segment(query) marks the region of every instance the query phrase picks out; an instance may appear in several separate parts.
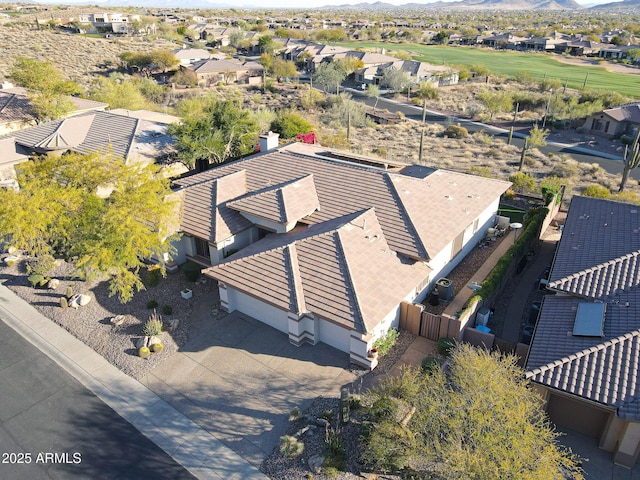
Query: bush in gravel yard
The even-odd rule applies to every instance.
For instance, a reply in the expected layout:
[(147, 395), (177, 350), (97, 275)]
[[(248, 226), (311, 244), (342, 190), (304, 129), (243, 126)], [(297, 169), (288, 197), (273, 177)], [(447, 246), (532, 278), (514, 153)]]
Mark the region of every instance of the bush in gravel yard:
[(299, 419), (301, 415), (300, 409), (298, 407), (294, 407), (290, 412), (289, 417), (289, 421), (295, 421)]
[(451, 125), (447, 127), (443, 133), (443, 136), (450, 138), (459, 139), (468, 137), (468, 131), (466, 128), (456, 125)]
[(438, 353), (442, 355), (449, 356), (455, 347), (457, 342), (451, 338), (440, 338), (437, 342), (437, 347)]
[(33, 274), (28, 277), (28, 280), (33, 288), (41, 288), (45, 287), (48, 283), (50, 279), (39, 274)]
[(171, 305), (164, 305), (162, 308), (162, 313), (165, 315), (172, 315), (173, 311), (173, 309)]
[(333, 419), (334, 413), (331, 409), (327, 409), (323, 411), (322, 411), (320, 415), (320, 418), (324, 419), (330, 422)]
[(158, 302), (155, 300), (151, 300), (147, 302), (146, 307), (148, 309), (154, 309), (158, 307)]
[(595, 185), (590, 185), (585, 188), (582, 193), (585, 196), (597, 198), (608, 198), (611, 196), (611, 192), (605, 187), (601, 185), (593, 184)]
[(153, 267), (155, 268), (150, 268), (148, 271), (148, 285), (152, 287), (153, 287), (157, 286), (162, 278), (162, 271), (157, 267)]
[(421, 363), (421, 367), (423, 371), (427, 372), (431, 370), (432, 369), (440, 368), (442, 364), (441, 360), (439, 358), (431, 356), (426, 356), (422, 361)]
[(53, 256), (49, 255), (39, 255), (41, 256), (33, 257), (28, 260), (26, 268), (28, 274), (32, 274), (45, 276), (55, 265), (55, 260)]
[(184, 271), (185, 276), (189, 281), (194, 282), (197, 280), (201, 272), (201, 267), (194, 262), (188, 261), (182, 267), (183, 273)]
[(374, 343), (374, 347), (378, 348), (379, 356), (381, 357), (387, 354), (395, 344), (396, 341), (399, 335), (399, 331), (392, 328), (388, 330), (387, 334), (385, 336), (380, 338)]
[(291, 458), (295, 458), (302, 454), (304, 447), (304, 443), (292, 436), (286, 435), (280, 437), (280, 441), (279, 445), (280, 453), (286, 457)]
[(150, 317), (143, 327), (142, 333), (146, 336), (150, 336), (159, 335), (162, 331), (163, 322), (161, 317), (154, 311), (154, 312)]

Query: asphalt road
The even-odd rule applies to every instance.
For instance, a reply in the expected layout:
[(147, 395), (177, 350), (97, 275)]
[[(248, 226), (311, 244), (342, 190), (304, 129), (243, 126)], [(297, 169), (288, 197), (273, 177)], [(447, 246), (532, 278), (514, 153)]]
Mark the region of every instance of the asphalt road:
[(0, 478), (14, 480), (67, 479), (103, 479), (107, 480), (143, 478), (176, 479), (190, 479), (195, 478), (141, 433), (30, 343), (0, 320)]
[[(610, 158), (605, 154), (595, 151), (589, 151), (585, 149), (550, 142), (545, 146), (538, 149), (546, 154), (552, 153), (557, 155), (562, 154), (568, 154), (577, 161), (585, 163), (596, 163), (609, 173), (620, 175), (623, 170), (623, 164), (620, 158)], [(484, 124), (446, 115), (427, 110), (426, 123), (450, 124), (455, 123), (465, 127), (471, 133), (482, 131), (507, 141), (508, 131)], [(386, 109), (393, 113), (400, 112), (407, 118), (421, 122), (422, 118), (422, 108), (393, 101), (384, 98), (380, 98), (377, 105), (377, 109)], [(353, 99), (373, 107), (375, 101), (356, 89), (347, 88), (343, 90), (353, 95)], [(522, 148), (524, 141), (523, 135), (514, 134), (512, 144)], [(630, 173), (633, 178), (640, 180), (640, 169), (635, 169)]]

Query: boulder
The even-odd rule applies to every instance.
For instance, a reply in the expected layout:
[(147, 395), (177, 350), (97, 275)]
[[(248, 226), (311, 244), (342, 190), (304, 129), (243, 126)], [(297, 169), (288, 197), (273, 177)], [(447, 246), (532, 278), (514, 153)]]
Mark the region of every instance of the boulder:
[(59, 287), (59, 280), (57, 279), (52, 279), (48, 282), (47, 287), (48, 289), (55, 290)]
[(318, 474), (322, 473), (322, 470), (324, 463), (325, 458), (319, 454), (315, 454), (309, 458), (308, 463), (310, 469), (314, 474)]
[(15, 254), (17, 251), (16, 247), (12, 246), (11, 246), (7, 248), (7, 253), (11, 255)]
[(136, 344), (136, 348), (139, 349), (144, 348), (142, 347), (147, 347), (149, 341), (149, 337), (147, 336), (145, 336), (138, 339), (137, 338)]
[(80, 306), (84, 306), (91, 302), (91, 298), (89, 295), (81, 294), (77, 297), (79, 297), (78, 302)]
[(77, 309), (79, 306), (79, 299), (80, 295), (79, 294), (75, 294), (70, 297), (68, 301), (68, 306), (72, 308)]
[(19, 255), (10, 255), (4, 258), (4, 260), (5, 264), (10, 265), (14, 264), (21, 259)]
[(119, 326), (123, 324), (125, 320), (125, 316), (123, 315), (119, 315), (115, 316), (110, 319), (110, 323), (115, 326)]

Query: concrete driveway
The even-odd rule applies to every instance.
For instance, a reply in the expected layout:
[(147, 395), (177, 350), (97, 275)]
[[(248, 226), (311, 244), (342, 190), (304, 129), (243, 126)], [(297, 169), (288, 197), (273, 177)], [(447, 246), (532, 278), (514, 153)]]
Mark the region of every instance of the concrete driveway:
[(256, 466), (271, 452), (287, 429), (289, 413), (293, 407), (305, 408), (317, 397), (339, 396), (340, 388), (358, 379), (359, 374), (348, 370), (350, 364), (348, 355), (324, 344), (296, 346), (290, 344), (286, 335), (248, 316), (235, 312), (219, 319), (213, 317), (211, 310), (218, 300), (215, 293), (196, 300), (192, 317), (190, 340), (178, 353), (168, 358), (141, 381), (170, 404)]

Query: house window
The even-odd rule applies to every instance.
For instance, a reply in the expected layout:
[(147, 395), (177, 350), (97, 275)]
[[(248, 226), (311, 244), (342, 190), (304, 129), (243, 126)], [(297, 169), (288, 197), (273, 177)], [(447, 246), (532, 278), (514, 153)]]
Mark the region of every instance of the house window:
[(209, 246), (208, 242), (199, 238), (195, 238), (196, 254), (198, 256), (208, 258), (210, 257)]

